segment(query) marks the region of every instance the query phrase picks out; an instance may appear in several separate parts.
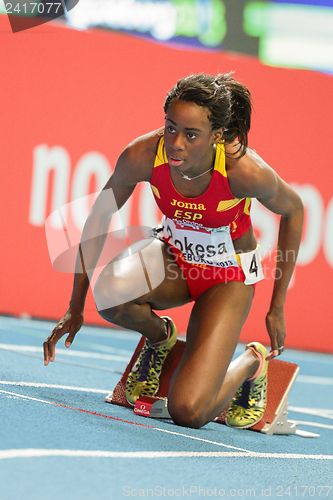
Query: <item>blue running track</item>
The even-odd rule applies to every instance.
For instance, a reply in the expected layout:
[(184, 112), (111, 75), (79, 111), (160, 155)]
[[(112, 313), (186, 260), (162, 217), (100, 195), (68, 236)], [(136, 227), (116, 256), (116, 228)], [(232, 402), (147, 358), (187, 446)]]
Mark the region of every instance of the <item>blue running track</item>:
[(117, 383), (138, 341), (138, 335), (104, 328), (83, 327), (69, 351), (59, 342), (56, 362), (47, 367), (43, 366), (42, 343), (55, 325), (35, 320), (0, 317), (0, 500), (38, 500), (107, 499), (172, 497), (189, 498), (333, 498), (333, 356), (309, 352), (287, 351), (282, 359), (299, 363), (301, 370), (289, 399), (289, 418), (298, 422), (301, 429), (321, 434), (319, 438), (307, 439), (296, 436), (268, 436), (250, 431), (234, 430), (212, 422), (200, 430), (179, 427), (168, 421), (147, 419), (135, 415), (131, 410), (105, 403), (104, 398)]

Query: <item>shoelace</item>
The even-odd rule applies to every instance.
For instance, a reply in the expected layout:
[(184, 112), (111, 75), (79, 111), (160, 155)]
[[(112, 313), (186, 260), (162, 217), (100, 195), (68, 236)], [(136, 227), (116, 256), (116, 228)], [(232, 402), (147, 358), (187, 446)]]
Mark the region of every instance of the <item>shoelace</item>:
[(165, 353), (161, 352), (163, 348), (155, 349), (154, 347), (147, 345), (143, 353), (142, 354), (140, 366), (139, 368), (140, 374), (138, 378), (138, 381), (142, 382), (146, 380), (148, 375), (149, 369), (152, 369), (156, 370), (158, 363), (161, 362), (160, 356)]
[(248, 407), (250, 388), (250, 383), (246, 381), (242, 384), (242, 385), (237, 395), (236, 394), (236, 399), (235, 403), (239, 406), (241, 406), (246, 409)]
[(250, 406), (255, 405), (256, 403), (258, 404), (262, 398), (262, 393), (263, 383), (264, 379), (263, 379), (253, 387), (251, 392), (250, 395), (249, 402)]
[(144, 352), (142, 354), (139, 370), (140, 370), (140, 374), (138, 378), (138, 381), (142, 382), (146, 380), (148, 375), (149, 369), (152, 368), (155, 370), (160, 359), (164, 353), (164, 346), (158, 347), (156, 348), (147, 342), (144, 348)]
[(150, 367), (152, 361), (152, 367), (156, 368), (156, 351), (152, 346), (146, 345), (143, 352), (141, 356), (141, 360), (139, 369), (140, 373), (139, 378), (138, 376), (138, 381), (142, 382), (146, 380)]
[(241, 387), (238, 394), (236, 395), (236, 399), (235, 403), (240, 406), (241, 406), (245, 409), (254, 405), (258, 402), (257, 397), (259, 394), (261, 397), (262, 383), (254, 385), (247, 381), (245, 381)]

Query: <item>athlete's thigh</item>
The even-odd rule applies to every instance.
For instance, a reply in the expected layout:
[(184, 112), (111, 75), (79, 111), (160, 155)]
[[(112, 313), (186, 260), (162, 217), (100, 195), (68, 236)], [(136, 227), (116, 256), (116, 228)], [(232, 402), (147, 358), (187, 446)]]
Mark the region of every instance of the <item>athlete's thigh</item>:
[(240, 333), (249, 311), (253, 296), (253, 288), (240, 282), (228, 282), (230, 283), (216, 285), (203, 294), (196, 302), (193, 308), (188, 326), (186, 346), (185, 352), (172, 383), (172, 394), (181, 396), (188, 391), (195, 398), (208, 398), (217, 393), (220, 388), (238, 342)]
[[(124, 304), (129, 302), (142, 303), (149, 303), (154, 309), (164, 309), (181, 305), (191, 300), (187, 284), (182, 272), (176, 262), (175, 258), (167, 245), (159, 240), (155, 239), (149, 242), (145, 241), (139, 242), (129, 250), (121, 253), (105, 267), (99, 277), (94, 290), (95, 299), (106, 301), (113, 297), (117, 297), (118, 304)], [(111, 300), (109, 307), (114, 305)]]

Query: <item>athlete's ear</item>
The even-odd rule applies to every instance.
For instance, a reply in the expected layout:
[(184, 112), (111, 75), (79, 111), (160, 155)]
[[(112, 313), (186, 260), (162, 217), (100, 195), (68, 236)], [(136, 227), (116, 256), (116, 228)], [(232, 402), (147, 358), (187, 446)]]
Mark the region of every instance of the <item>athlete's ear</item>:
[(213, 143), (216, 144), (222, 142), (223, 138), (224, 129), (222, 128), (220, 128), (213, 131)]

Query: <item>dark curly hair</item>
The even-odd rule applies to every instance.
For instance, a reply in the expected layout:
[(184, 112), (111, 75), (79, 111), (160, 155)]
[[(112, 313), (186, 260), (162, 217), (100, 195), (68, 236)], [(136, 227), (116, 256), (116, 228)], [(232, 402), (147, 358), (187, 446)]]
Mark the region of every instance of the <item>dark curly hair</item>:
[(239, 142), (239, 152), (241, 156), (245, 153), (248, 143), (248, 133), (250, 129), (252, 105), (250, 92), (244, 85), (232, 78), (232, 72), (222, 74), (212, 75), (203, 73), (190, 75), (178, 81), (174, 87), (168, 92), (164, 105), (164, 110), (166, 113), (170, 104), (174, 99), (192, 102), (198, 105), (209, 109), (209, 119), (213, 130), (220, 128), (224, 128), (224, 140), (229, 143), (238, 138)]

